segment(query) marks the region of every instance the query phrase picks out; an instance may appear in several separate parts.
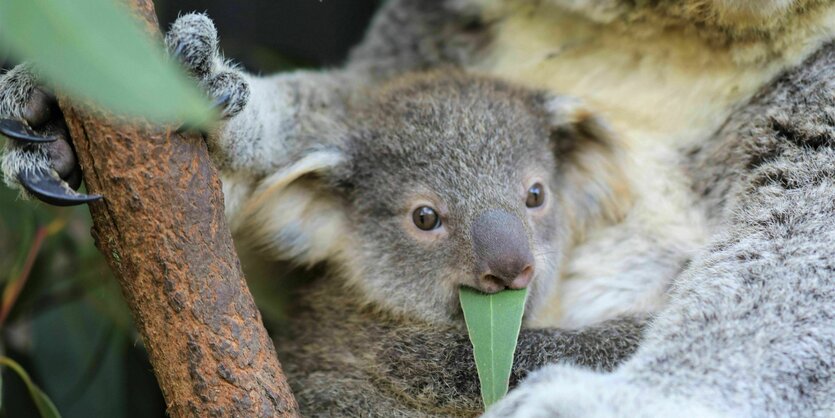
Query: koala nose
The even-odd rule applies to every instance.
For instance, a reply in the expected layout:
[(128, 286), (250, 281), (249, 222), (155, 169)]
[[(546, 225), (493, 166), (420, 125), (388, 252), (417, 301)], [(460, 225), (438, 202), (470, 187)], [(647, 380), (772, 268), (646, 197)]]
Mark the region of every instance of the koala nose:
[(472, 225), (471, 233), (476, 262), (476, 287), (480, 290), (487, 293), (495, 293), (506, 288), (519, 289), (527, 287), (533, 278), (534, 268), (534, 260), (524, 226), (518, 217), (500, 210), (488, 210), (479, 216)]

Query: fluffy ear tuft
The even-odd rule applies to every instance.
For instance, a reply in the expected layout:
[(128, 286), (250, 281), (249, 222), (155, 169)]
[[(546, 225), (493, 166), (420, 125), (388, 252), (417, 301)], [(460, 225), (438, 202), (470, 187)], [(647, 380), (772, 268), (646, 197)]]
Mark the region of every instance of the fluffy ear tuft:
[(551, 143), (560, 168), (559, 176), (563, 182), (560, 189), (566, 213), (572, 218), (570, 223), (576, 226), (579, 238), (591, 223), (611, 221), (620, 221), (632, 203), (632, 193), (625, 172), (624, 153), (621, 148), (621, 142), (613, 130), (600, 115), (594, 112), (578, 99), (573, 97), (545, 94), (542, 102), (547, 115), (551, 134)]
[(347, 165), (346, 157), (343, 151), (333, 148), (306, 150), (290, 164), (280, 169), (262, 181), (244, 207), (242, 214), (242, 235), (253, 244), (267, 250), (269, 254), (280, 260), (288, 260), (304, 265), (310, 265), (333, 258), (347, 242), (345, 214), (336, 194), (331, 189), (329, 179), (338, 173), (343, 175)]

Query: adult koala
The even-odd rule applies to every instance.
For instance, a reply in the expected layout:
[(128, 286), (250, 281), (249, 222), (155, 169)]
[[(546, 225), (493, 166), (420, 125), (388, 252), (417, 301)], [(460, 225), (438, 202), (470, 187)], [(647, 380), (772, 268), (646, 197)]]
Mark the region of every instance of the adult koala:
[[(487, 413), (492, 416), (666, 416), (688, 411), (693, 415), (732, 416), (831, 416), (835, 411), (835, 326), (835, 76), (835, 4), (822, 0), (666, 0), (648, 1), (608, 0), (390, 0), (378, 14), (364, 42), (354, 50), (344, 68), (323, 72), (302, 72), (245, 80), (251, 91), (250, 103), (271, 102), (269, 117), (259, 117), (263, 107), (247, 106), (224, 127), (257, 146), (239, 150), (243, 157), (286, 147), (287, 152), (323, 107), (337, 107), (357, 89), (406, 71), (451, 64), (583, 98), (602, 113), (624, 140), (631, 193), (616, 200), (601, 221), (588, 226), (571, 253), (559, 304), (558, 325), (578, 326), (627, 313), (617, 309), (623, 301), (646, 297), (648, 312), (659, 308), (658, 300), (668, 296), (635, 356), (607, 375), (558, 365), (539, 371)], [(14, 184), (25, 167), (49, 168), (51, 151), (33, 155), (13, 147), (3, 160), (7, 180)], [(254, 181), (272, 168), (265, 165), (228, 182), (227, 192), (247, 194)], [(37, 109), (8, 116), (45, 121), (49, 116)], [(71, 181), (73, 163), (52, 167)], [(682, 270), (672, 286), (658, 278)], [(658, 248), (668, 249), (670, 256), (658, 261)]]

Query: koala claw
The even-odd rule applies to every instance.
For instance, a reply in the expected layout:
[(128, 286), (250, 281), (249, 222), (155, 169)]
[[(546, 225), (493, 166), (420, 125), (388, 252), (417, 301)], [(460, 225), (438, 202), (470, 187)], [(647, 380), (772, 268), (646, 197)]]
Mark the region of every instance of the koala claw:
[[(0, 77), (0, 134), (10, 139), (0, 146), (0, 169), (3, 181), (11, 187), (25, 190), (24, 196), (30, 195), (47, 203), (61, 206), (76, 205), (98, 200), (101, 196), (84, 194), (73, 191), (81, 185), (81, 172), (63, 119), (53, 94), (40, 86), (36, 75), (28, 65), (21, 65)], [(181, 63), (209, 98), (213, 98), (216, 112), (222, 123), (243, 111), (249, 97), (249, 87), (246, 77), (223, 58), (218, 49), (217, 31), (209, 18), (201, 14), (188, 14), (179, 18), (166, 36), (166, 46), (171, 55)], [(184, 125), (177, 129), (178, 133), (194, 130), (193, 126)], [(200, 132), (204, 138), (209, 138), (209, 132)]]
[[(199, 84), (209, 98), (213, 100), (212, 107), (221, 120), (227, 120), (241, 112), (249, 98), (249, 88), (246, 80), (235, 67), (226, 62), (218, 50), (218, 38), (217, 31), (213, 23), (207, 16), (197, 13), (191, 13), (179, 17), (172, 25), (164, 41), (171, 57), (179, 62), (184, 68)], [(182, 125), (175, 132), (180, 133), (195, 130), (192, 126)], [(208, 132), (200, 132), (206, 136)]]
[(182, 62), (184, 56), (185, 48), (186, 45), (182, 43), (178, 43), (176, 47), (170, 54), (170, 56), (179, 62)]
[(22, 171), (18, 176), (18, 180), (25, 189), (29, 193), (45, 203), (57, 206), (70, 206), (79, 205), (99, 200), (103, 197), (97, 194), (89, 195), (76, 192), (70, 188), (68, 184), (62, 180), (58, 176), (53, 170), (38, 169)]
[(213, 101), (212, 106), (214, 109), (223, 110), (228, 106), (231, 101), (232, 97), (232, 93), (225, 93)]
[(4, 119), (0, 118), (0, 133), (12, 139), (26, 143), (46, 143), (55, 142), (58, 138), (47, 136), (42, 136), (35, 133), (26, 123), (13, 119)]
[[(223, 95), (213, 101), (211, 105), (211, 108), (222, 115), (225, 114), (226, 110), (228, 106), (232, 100), (232, 93), (224, 93)], [(193, 130), (192, 126), (188, 124), (184, 124), (175, 130), (175, 133), (180, 134), (188, 132)], [(205, 137), (209, 133), (202, 131), (198, 132)]]

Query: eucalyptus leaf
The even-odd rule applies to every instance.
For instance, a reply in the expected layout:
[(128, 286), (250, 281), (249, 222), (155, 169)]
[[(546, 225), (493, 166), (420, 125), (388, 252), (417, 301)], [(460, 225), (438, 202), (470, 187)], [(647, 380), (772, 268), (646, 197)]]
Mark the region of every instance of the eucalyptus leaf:
[(465, 318), (470, 339), (473, 345), (475, 361), (480, 381), (482, 398), (486, 408), (500, 399), (507, 393), (514, 354), (520, 330), (528, 290), (507, 290), (492, 294), (485, 294), (469, 288), (462, 287), (459, 292), (459, 297)]
[(26, 386), (42, 418), (60, 418), (61, 416), (54, 404), (46, 394), (36, 385), (32, 381), (28, 374), (21, 365), (9, 358), (4, 356), (0, 356), (0, 364), (13, 370), (19, 376)]
[(207, 100), (172, 60), (166, 58), (160, 46), (155, 45), (126, 8), (115, 0), (1, 0), (0, 5), (0, 47), (6, 47), (16, 58), (32, 63), (40, 76), (66, 93), (82, 100), (91, 100), (117, 114), (129, 116), (142, 116), (158, 122), (188, 122), (193, 125), (205, 124), (213, 115)]

